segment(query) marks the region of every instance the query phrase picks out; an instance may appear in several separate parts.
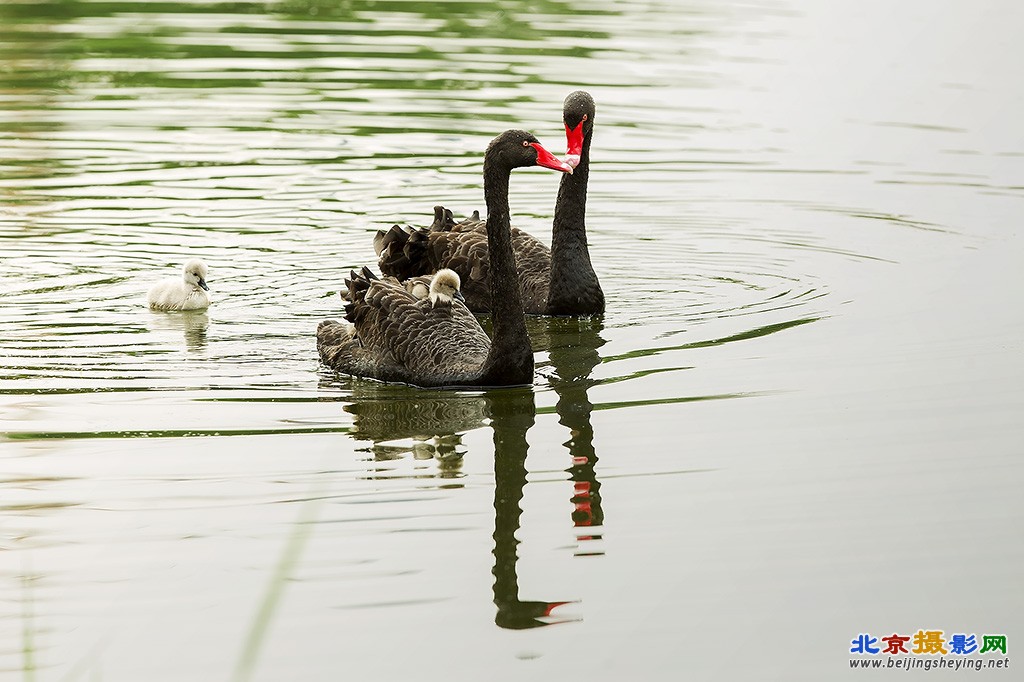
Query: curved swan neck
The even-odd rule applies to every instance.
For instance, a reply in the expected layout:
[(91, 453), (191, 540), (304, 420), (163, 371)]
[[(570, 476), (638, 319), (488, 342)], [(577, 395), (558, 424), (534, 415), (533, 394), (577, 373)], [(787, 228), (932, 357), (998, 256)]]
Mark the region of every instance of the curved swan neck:
[(547, 314), (560, 315), (591, 314), (604, 311), (604, 298), (590, 259), (586, 233), (586, 207), (589, 172), (589, 159), (593, 128), (585, 134), (579, 163), (572, 174), (563, 176), (558, 192), (553, 220), (551, 258), (551, 268), (547, 306)]
[(585, 135), (579, 163), (571, 174), (564, 175), (561, 180), (557, 197), (553, 222), (553, 250), (560, 241), (571, 242), (582, 237), (585, 246), (585, 219), (587, 192), (589, 175), (589, 158), (592, 135), (592, 129)]
[(533, 355), (526, 328), (515, 260), (512, 246), (508, 196), (511, 168), (497, 163), (488, 153), (484, 161), (484, 189), (487, 212), (486, 224), (489, 259), (489, 283), (493, 329), (491, 348), (481, 370), (481, 382), (485, 385), (507, 385), (530, 384), (533, 379)]

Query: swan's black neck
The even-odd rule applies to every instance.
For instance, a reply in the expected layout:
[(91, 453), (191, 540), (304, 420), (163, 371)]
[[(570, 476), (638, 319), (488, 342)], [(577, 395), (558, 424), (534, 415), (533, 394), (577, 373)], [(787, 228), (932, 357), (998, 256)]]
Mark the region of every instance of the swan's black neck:
[(572, 174), (564, 175), (561, 181), (554, 212), (551, 257), (551, 269), (546, 314), (553, 315), (596, 315), (604, 312), (604, 296), (591, 262), (587, 243), (585, 221), (587, 190), (589, 175), (589, 159), (592, 134), (592, 129), (585, 135), (579, 163)]
[(484, 161), (484, 189), (487, 212), (486, 228), (488, 241), (489, 267), (488, 283), (490, 292), (493, 329), (491, 346), (481, 371), (479, 384), (492, 386), (532, 384), (533, 378), (533, 354), (526, 328), (517, 272), (512, 245), (508, 197), (511, 168), (498, 163), (488, 155)]

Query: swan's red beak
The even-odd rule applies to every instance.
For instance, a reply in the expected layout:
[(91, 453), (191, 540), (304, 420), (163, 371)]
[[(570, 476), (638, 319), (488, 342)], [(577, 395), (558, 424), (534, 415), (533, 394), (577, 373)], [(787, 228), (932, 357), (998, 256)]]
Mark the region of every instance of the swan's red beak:
[(567, 151), (565, 157), (565, 162), (574, 168), (579, 164), (581, 158), (584, 138), (583, 127), (583, 120), (574, 129), (570, 129), (567, 123), (565, 126), (566, 131)]
[(561, 161), (547, 150), (539, 143), (532, 142), (529, 144), (534, 147), (537, 152), (537, 165), (571, 174), (574, 167)]

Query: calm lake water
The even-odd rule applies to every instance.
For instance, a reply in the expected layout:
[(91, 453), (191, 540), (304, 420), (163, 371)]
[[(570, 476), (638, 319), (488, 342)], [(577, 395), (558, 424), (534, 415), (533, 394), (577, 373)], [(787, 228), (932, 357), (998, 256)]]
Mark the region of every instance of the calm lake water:
[[(848, 675), (851, 638), (928, 631), (1006, 634), (1012, 652), (1024, 637), (1022, 457), (1024, 446), (1024, 142), (1023, 5), (1013, 2), (630, 1), (283, 0), (279, 2), (2, 0), (0, 25), (0, 677), (41, 682), (171, 680), (826, 680)], [(603, 320), (530, 320), (538, 368), (533, 389), (463, 392), (426, 391), (341, 378), (318, 366), (315, 325), (341, 313), (337, 293), (347, 269), (373, 263), (372, 232), (395, 223), (427, 225), (438, 202), (464, 215), (483, 207), (479, 162), (486, 143), (504, 128), (524, 127), (562, 154), (561, 100), (583, 87), (598, 101), (588, 215), (593, 260), (609, 299)], [(205, 314), (150, 313), (144, 292), (192, 255), (206, 259), (215, 303)], [(512, 176), (513, 222), (547, 241), (558, 176), (528, 169)], [(1013, 669), (983, 674), (1009, 681)]]

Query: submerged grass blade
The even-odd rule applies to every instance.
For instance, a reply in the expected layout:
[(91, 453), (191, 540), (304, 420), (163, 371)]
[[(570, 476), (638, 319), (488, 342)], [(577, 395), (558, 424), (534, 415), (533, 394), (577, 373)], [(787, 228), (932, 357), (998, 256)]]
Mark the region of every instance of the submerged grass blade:
[(266, 636), (277, 610), (284, 592), (285, 585), (298, 563), (306, 542), (312, 530), (316, 512), (322, 500), (322, 495), (312, 490), (300, 507), (299, 513), (268, 583), (266, 591), (261, 601), (251, 624), (232, 678), (233, 682), (245, 682), (250, 679), (263, 646)]
[(34, 635), (33, 626), (32, 575), (29, 555), (25, 554), (23, 561), (23, 567), (21, 579), (23, 596), (22, 601), (22, 669), (25, 682), (34, 682), (36, 668)]

